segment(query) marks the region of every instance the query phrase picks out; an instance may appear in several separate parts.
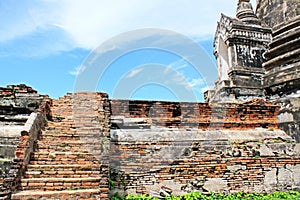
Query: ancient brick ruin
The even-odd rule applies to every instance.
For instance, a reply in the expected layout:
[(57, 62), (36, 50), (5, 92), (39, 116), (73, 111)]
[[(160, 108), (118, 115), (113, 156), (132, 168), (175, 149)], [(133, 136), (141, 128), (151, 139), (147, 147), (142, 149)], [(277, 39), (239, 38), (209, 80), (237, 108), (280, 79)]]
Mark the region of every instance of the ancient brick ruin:
[[(300, 190), (300, 177), (299, 110), (300, 104), (299, 89), (299, 2), (292, 0), (259, 0), (256, 15), (248, 0), (239, 0), (236, 19), (222, 15), (217, 28), (215, 40), (215, 49), (219, 70), (219, 78), (214, 89), (206, 93), (207, 103), (128, 100), (109, 99), (106, 93), (84, 92), (68, 94), (58, 99), (51, 99), (46, 95), (41, 95), (26, 85), (14, 85), (0, 88), (0, 160), (0, 199), (107, 199), (116, 192), (120, 194), (139, 194), (143, 193), (162, 198), (167, 195), (178, 195), (192, 191), (233, 193), (239, 191), (265, 193), (275, 191)], [(292, 9), (285, 9), (292, 5)]]
[[(107, 95), (103, 93), (85, 93), (68, 94), (57, 100), (51, 100), (47, 96), (35, 95), (40, 98), (39, 104), (30, 115), (25, 125), (19, 124), (19, 129), (15, 130), (14, 140), (19, 144), (14, 146), (15, 158), (10, 161), (10, 168), (2, 180), (2, 196), (7, 196), (13, 199), (45, 198), (50, 199), (108, 198), (109, 194), (116, 192), (124, 193), (146, 193), (156, 196), (163, 196), (171, 193), (177, 195), (192, 191), (235, 192), (239, 191), (250, 192), (268, 192), (276, 190), (298, 189), (299, 185), (300, 158), (299, 160), (300, 147), (290, 136), (278, 129), (276, 116), (280, 107), (258, 99), (237, 103), (218, 103), (220, 104), (146, 101), (109, 100)], [(109, 182), (115, 185), (109, 188)]]

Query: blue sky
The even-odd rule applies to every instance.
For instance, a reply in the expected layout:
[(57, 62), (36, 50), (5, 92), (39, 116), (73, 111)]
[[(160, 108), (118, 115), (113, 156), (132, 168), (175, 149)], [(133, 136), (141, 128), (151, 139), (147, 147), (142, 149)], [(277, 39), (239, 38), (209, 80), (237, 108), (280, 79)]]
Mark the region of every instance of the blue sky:
[[(157, 0), (78, 0), (0, 0), (0, 86), (23, 83), (28, 84), (43, 94), (47, 94), (51, 97), (55, 98), (76, 90), (75, 86), (80, 78), (76, 77), (86, 68), (89, 57), (102, 44), (111, 39), (129, 31), (149, 28), (169, 30), (184, 35), (194, 41), (207, 52), (206, 55), (213, 60), (213, 37), (221, 12), (229, 16), (235, 16), (237, 0), (212, 0), (208, 1), (190, 0), (175, 0), (171, 1)], [(158, 48), (147, 49), (143, 48), (129, 53), (114, 60), (94, 85), (94, 91), (104, 91), (114, 98), (125, 98), (114, 91), (120, 83), (124, 84), (123, 79), (139, 75), (151, 82), (150, 76), (155, 77), (163, 77), (162, 81), (157, 79), (150, 84), (142, 84), (129, 94), (127, 98), (142, 99), (173, 100), (189, 100), (188, 98), (178, 97), (181, 85), (177, 82), (183, 81), (195, 98), (190, 101), (203, 101), (202, 92), (209, 86), (201, 73), (197, 73), (188, 60)], [(159, 70), (159, 64), (169, 69), (168, 74), (145, 72), (151, 68)], [(167, 83), (173, 78), (171, 85), (180, 85), (172, 89)], [(216, 68), (209, 71), (217, 77)], [(112, 40), (116, 46), (120, 45), (117, 40)], [(134, 43), (135, 37), (127, 42)], [(86, 77), (86, 82), (91, 81)], [(144, 71), (140, 70), (144, 67)]]

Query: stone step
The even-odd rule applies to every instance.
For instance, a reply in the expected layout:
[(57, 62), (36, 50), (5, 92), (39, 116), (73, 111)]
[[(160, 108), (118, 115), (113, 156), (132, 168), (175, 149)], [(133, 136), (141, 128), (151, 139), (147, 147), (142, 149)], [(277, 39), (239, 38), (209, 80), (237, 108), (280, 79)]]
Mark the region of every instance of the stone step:
[(79, 122), (79, 120), (77, 124), (76, 122), (74, 125), (71, 126), (74, 128), (68, 129), (70, 128), (69, 126), (65, 126), (57, 125), (59, 127), (51, 126), (47, 126), (45, 129), (46, 132), (54, 133), (57, 132), (64, 132), (64, 131), (69, 133), (70, 132), (74, 132), (78, 131), (77, 129), (89, 131), (97, 130), (101, 130), (101, 126), (100, 126), (99, 122)]
[(47, 125), (47, 129), (45, 130), (52, 130), (56, 129), (61, 130), (71, 130), (71, 128), (75, 128), (75, 122), (73, 121), (69, 121), (57, 122), (53, 122), (49, 121)]
[(91, 161), (98, 160), (98, 156), (90, 153), (88, 153), (88, 149), (86, 149), (87, 153), (77, 152), (57, 152), (39, 151), (34, 153), (31, 157), (31, 161), (67, 161), (75, 163), (79, 161)]
[(65, 129), (69, 127), (77, 127), (96, 128), (100, 128), (99, 120), (98, 116), (88, 116), (82, 115), (84, 116), (77, 116), (75, 117), (71, 120), (67, 120), (63, 119), (62, 121), (58, 122), (53, 122), (49, 121), (49, 122), (47, 125), (46, 131), (47, 130), (52, 130), (57, 129), (57, 130), (61, 129)]
[(82, 138), (81, 140), (74, 140), (57, 142), (52, 140), (50, 141), (38, 141), (37, 143), (37, 147), (39, 150), (44, 149), (51, 149), (59, 151), (63, 150), (64, 151), (68, 150), (71, 151), (82, 148), (82, 149), (86, 149), (90, 150), (95, 149), (101, 149), (101, 145), (98, 143), (101, 143), (101, 140), (97, 142), (95, 142), (95, 140), (90, 139), (86, 139)]
[(93, 152), (94, 155), (96, 155), (96, 153), (101, 154), (101, 147), (99, 146), (90, 146), (74, 147), (64, 146), (66, 147), (60, 146), (39, 146), (39, 148), (37, 152), (54, 152), (52, 151), (61, 152), (67, 152), (82, 153), (86, 153)]
[(71, 169), (82, 170), (91, 169), (96, 170), (100, 168), (100, 166), (99, 164), (91, 165), (74, 164), (60, 165), (31, 165), (31, 164), (27, 166), (27, 170), (29, 171), (40, 170), (44, 171), (51, 170), (61, 169), (62, 170), (67, 170)]
[(90, 146), (86, 145), (80, 146), (51, 146), (45, 145), (43, 146), (39, 145), (38, 148), (39, 148), (38, 152), (47, 152), (51, 151), (62, 152), (68, 152), (81, 153), (85, 153), (94, 152), (96, 154), (97, 151), (99, 155), (101, 152), (101, 147), (99, 146)]
[(40, 136), (40, 140), (49, 140), (53, 139), (58, 138), (62, 141), (69, 140), (78, 140), (80, 139), (80, 135), (79, 135), (75, 133), (54, 133), (56, 134), (52, 133), (42, 133)]
[(99, 163), (97, 166), (96, 164), (86, 165), (68, 164), (70, 165), (28, 165), (27, 170), (25, 173), (25, 178), (46, 178), (50, 176), (53, 178), (68, 178), (66, 177), (75, 178), (82, 178), (95, 177), (99, 176), (100, 167)]
[(54, 171), (56, 170), (42, 171), (27, 171), (24, 176), (24, 178), (30, 179), (35, 178), (50, 178), (48, 177), (55, 178), (82, 178), (99, 177), (99, 171), (88, 171), (74, 170), (70, 169), (72, 170), (64, 170), (58, 171), (60, 170)]
[(99, 187), (101, 178), (99, 177), (79, 178), (55, 178), (49, 177), (51, 178), (37, 178), (21, 179), (21, 184), (19, 189), (22, 190), (35, 190), (52, 191), (57, 190), (55, 191), (64, 190), (72, 190), (89, 189), (93, 189)]
[(82, 140), (77, 143), (73, 143), (71, 140), (68, 144), (68, 141), (65, 141), (61, 143), (57, 143), (57, 144), (45, 141), (39, 142), (38, 142), (36, 146), (37, 151), (58, 151), (58, 152), (62, 151), (66, 152), (67, 151), (73, 152), (75, 150), (86, 150), (87, 154), (89, 152), (93, 152), (101, 149), (101, 142), (100, 140), (98, 144), (92, 143), (89, 141)]
[(61, 160), (50, 160), (52, 161), (46, 160), (40, 160), (30, 161), (30, 165), (62, 165), (75, 164), (90, 165), (99, 164), (99, 160), (98, 159), (92, 160), (87, 160), (89, 161), (82, 159), (78, 159), (77, 161)]
[(59, 138), (61, 140), (74, 140), (82, 138), (101, 138), (101, 132), (91, 133), (93, 132), (85, 132), (67, 133), (49, 133), (45, 132), (47, 133), (42, 133), (40, 137), (40, 140), (48, 139)]
[[(85, 138), (66, 140), (60, 140), (60, 138), (56, 138), (54, 139), (43, 139), (37, 142), (36, 144), (42, 147), (47, 147), (47, 146), (51, 148), (51, 147), (55, 147), (59, 146), (61, 147), (70, 146), (68, 147), (77, 146), (98, 146), (102, 139), (100, 138)], [(61, 142), (56, 141), (59, 139), (60, 141)]]
[[(99, 143), (99, 139), (100, 141), (104, 138), (96, 137), (79, 137), (75, 136), (77, 137), (62, 138), (59, 138), (59, 139), (59, 143), (56, 139), (55, 141), (53, 138), (41, 138), (38, 142), (37, 140), (37, 144), (46, 145), (64, 145), (62, 146), (70, 145), (68, 146), (75, 145), (83, 144), (92, 145), (98, 145)], [(57, 138), (58, 139), (57, 137), (54, 138)]]
[(58, 126), (57, 124), (57, 127), (53, 125), (48, 125), (45, 127), (45, 131), (48, 132), (48, 131), (51, 132), (66, 132), (70, 133), (72, 132), (76, 132), (76, 130), (74, 126), (73, 125), (71, 129), (71, 126)]
[(71, 190), (51, 191), (25, 191), (21, 191), (14, 194), (12, 194), (12, 200), (18, 200), (23, 199), (21, 200), (40, 199), (55, 200), (59, 199), (78, 200), (96, 200), (104, 198), (108, 197), (107, 196), (103, 196), (101, 195), (101, 191), (98, 189), (82, 189), (80, 190)]

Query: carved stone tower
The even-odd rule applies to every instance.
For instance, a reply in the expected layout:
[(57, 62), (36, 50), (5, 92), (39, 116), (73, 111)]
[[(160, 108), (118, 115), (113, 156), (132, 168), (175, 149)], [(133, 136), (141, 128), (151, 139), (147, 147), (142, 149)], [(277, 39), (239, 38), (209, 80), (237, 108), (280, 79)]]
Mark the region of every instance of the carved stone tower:
[(300, 142), (300, 0), (257, 0), (257, 8), (256, 12), (259, 19), (272, 28), (272, 41), (269, 45), (269, 50), (264, 55), (266, 60), (263, 64), (265, 70), (265, 74), (263, 78), (263, 83), (267, 98), (273, 103), (281, 105), (281, 110), (279, 111), (278, 118), (279, 127), (296, 139), (297, 142)]
[(218, 22), (217, 30), (215, 34), (214, 45), (214, 54), (217, 60), (219, 74), (214, 89), (206, 92), (205, 97), (205, 101), (221, 101), (244, 100), (259, 97), (264, 97), (264, 92), (262, 84), (262, 76), (264, 75), (263, 62), (263, 53), (266, 51), (271, 40), (271, 29), (261, 23), (261, 22), (254, 13), (251, 3), (247, 0), (239, 0), (236, 13), (236, 18), (227, 17), (222, 13), (220, 22)]
[(296, 93), (300, 90), (300, 24), (300, 0), (274, 0), (270, 2), (265, 0), (258, 0), (257, 13), (259, 18), (267, 24), (272, 30), (273, 39), (269, 46), (269, 50), (264, 55), (267, 61), (263, 63), (266, 73), (264, 77), (264, 85), (266, 90), (266, 94), (272, 99), (276, 99)]

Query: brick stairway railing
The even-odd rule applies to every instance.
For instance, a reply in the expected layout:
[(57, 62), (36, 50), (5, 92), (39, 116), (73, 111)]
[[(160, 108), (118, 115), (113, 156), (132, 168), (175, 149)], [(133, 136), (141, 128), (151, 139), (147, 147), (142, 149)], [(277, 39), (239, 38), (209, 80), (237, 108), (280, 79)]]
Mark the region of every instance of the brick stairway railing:
[(7, 177), (4, 180), (1, 188), (0, 195), (0, 199), (11, 199), (11, 193), (17, 190), (21, 178), (25, 172), (27, 166), (30, 160), (30, 157), (34, 150), (34, 145), (39, 137), (40, 134), (45, 124), (46, 117), (49, 115), (49, 107), (50, 101), (46, 96), (41, 103), (38, 110), (31, 114), (24, 127), (20, 134), (20, 141), (16, 150), (15, 155), (15, 159), (14, 159), (10, 170)]

